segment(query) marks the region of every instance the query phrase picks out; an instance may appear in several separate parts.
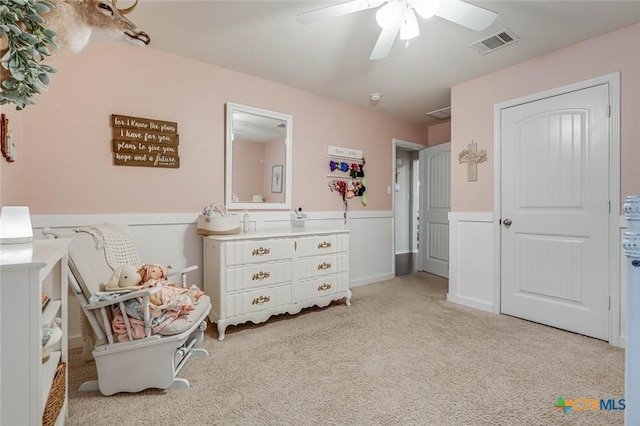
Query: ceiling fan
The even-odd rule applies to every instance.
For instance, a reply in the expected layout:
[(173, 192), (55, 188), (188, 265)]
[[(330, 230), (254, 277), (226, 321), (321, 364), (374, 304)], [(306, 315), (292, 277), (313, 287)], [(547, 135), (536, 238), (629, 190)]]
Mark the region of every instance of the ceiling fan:
[(419, 28), (416, 13), (425, 20), (435, 15), (450, 21), (477, 31), (481, 31), (491, 25), (497, 16), (496, 13), (460, 0), (353, 0), (347, 2), (298, 14), (297, 20), (303, 24), (307, 24), (336, 17), (369, 9), (380, 7), (376, 14), (376, 20), (382, 29), (377, 41), (370, 56), (370, 60), (380, 60), (387, 56), (398, 34), (402, 40), (409, 40), (419, 35)]

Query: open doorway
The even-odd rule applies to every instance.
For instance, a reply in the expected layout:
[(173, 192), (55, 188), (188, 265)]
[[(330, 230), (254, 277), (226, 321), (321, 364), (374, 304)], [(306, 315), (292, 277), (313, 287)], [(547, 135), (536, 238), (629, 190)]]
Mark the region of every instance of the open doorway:
[(393, 144), (394, 149), (393, 156), (393, 179), (392, 194), (394, 214), (394, 255), (395, 275), (399, 276), (413, 273), (420, 269), (418, 252), (420, 243), (419, 218), (419, 184), (419, 150), (426, 148), (425, 146), (405, 141), (394, 139)]

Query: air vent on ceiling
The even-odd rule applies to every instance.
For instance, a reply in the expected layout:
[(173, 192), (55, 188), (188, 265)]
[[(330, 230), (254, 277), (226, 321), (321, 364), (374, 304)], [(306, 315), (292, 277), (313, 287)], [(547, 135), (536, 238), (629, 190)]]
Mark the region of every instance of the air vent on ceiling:
[(451, 106), (433, 111), (426, 113), (427, 116), (435, 118), (442, 120), (442, 119), (446, 119), (451, 117)]
[(485, 55), (495, 50), (516, 42), (521, 39), (510, 30), (511, 29), (506, 28), (506, 29), (479, 41), (470, 44), (469, 47), (481, 55)]

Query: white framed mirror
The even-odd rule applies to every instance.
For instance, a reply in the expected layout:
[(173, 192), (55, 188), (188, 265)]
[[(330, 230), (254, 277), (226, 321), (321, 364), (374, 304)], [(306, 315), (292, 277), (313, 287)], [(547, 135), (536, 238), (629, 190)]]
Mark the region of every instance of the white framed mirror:
[(227, 102), (226, 107), (226, 139), (225, 202), (228, 209), (259, 210), (291, 209), (292, 132), (293, 116), (250, 106)]

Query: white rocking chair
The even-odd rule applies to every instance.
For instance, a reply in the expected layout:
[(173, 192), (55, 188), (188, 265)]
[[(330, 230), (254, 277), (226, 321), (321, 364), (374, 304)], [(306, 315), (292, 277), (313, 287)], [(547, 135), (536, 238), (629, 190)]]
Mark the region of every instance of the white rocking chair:
[[(149, 296), (157, 290), (153, 288), (138, 290), (123, 294), (114, 299), (90, 303), (91, 294), (101, 291), (100, 284), (106, 283), (114, 272), (109, 265), (105, 256), (105, 249), (96, 243), (94, 236), (86, 232), (76, 232), (69, 235), (55, 234), (46, 228), (43, 232), (47, 237), (70, 237), (69, 253), (70, 285), (77, 297), (96, 337), (92, 352), (97, 368), (98, 380), (89, 381), (82, 384), (78, 390), (85, 391), (99, 390), (103, 395), (111, 395), (120, 392), (138, 392), (149, 388), (168, 389), (190, 388), (189, 380), (175, 377), (190, 357), (208, 357), (207, 350), (195, 348), (202, 342), (207, 323), (206, 319), (211, 307), (210, 298), (205, 295), (201, 296), (195, 306), (195, 310), (180, 316), (157, 333), (153, 335), (149, 323)], [(132, 336), (131, 327), (124, 308), (124, 301), (139, 297), (145, 314), (145, 338), (120, 342), (114, 337), (111, 326), (112, 306), (119, 306), (124, 316), (124, 321), (128, 335)], [(186, 287), (186, 273), (197, 269), (196, 265), (178, 272), (171, 275), (181, 275), (181, 284)], [(122, 230), (124, 238), (129, 238), (127, 232)]]

